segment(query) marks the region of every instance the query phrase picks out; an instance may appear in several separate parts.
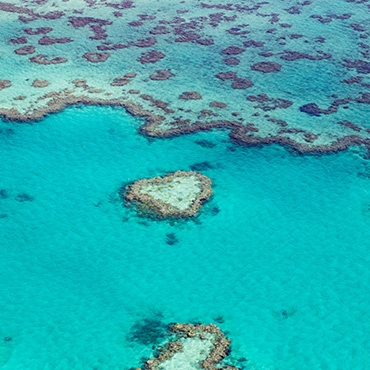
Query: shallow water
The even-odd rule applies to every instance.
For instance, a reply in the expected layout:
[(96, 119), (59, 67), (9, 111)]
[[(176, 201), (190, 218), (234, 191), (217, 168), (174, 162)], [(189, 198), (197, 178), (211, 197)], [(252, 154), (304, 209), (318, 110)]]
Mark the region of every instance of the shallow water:
[[(144, 0), (120, 1), (125, 9), (108, 2), (91, 0), (55, 1), (12, 0), (13, 7), (0, 2), (0, 78), (8, 81), (12, 85), (0, 90), (0, 114), (16, 117), (14, 109), (30, 118), (36, 109), (58, 109), (53, 98), (59, 95), (59, 101), (84, 96), (86, 100), (114, 98), (142, 105), (142, 109), (166, 117), (160, 126), (163, 130), (178, 128), (180, 119), (190, 123), (199, 122), (205, 124), (212, 120), (228, 120), (243, 125), (254, 125), (254, 132), (248, 132), (256, 138), (265, 138), (271, 135), (290, 139), (301, 144), (318, 146), (332, 144), (338, 138), (356, 135), (364, 139), (370, 139), (369, 122), (370, 100), (366, 95), (370, 85), (369, 4), (365, 1), (341, 0), (334, 2), (319, 0), (312, 1), (280, 0), (270, 1), (188, 0), (184, 2)], [(65, 63), (42, 65), (31, 61), (37, 55), (67, 58)], [(234, 88), (231, 80), (222, 81), (216, 75), (231, 71), (239, 78), (251, 80)], [(152, 63), (141, 63), (141, 57), (154, 50), (162, 53), (165, 57)], [(258, 63), (278, 63), (280, 70), (263, 73), (253, 67)], [(101, 50), (108, 59), (98, 63), (89, 62), (84, 56)], [(161, 81), (152, 79), (158, 70), (171, 72), (171, 78)], [(124, 77), (128, 72), (137, 76), (125, 80), (127, 85), (115, 87), (114, 79)], [(184, 100), (179, 96), (195, 90), (203, 99)], [(331, 107), (331, 114), (310, 112), (307, 104), (315, 104), (324, 111)], [(30, 35), (25, 29), (34, 29), (48, 27), (51, 33)], [(70, 38), (70, 42), (47, 45), (45, 39)], [(150, 95), (168, 108), (166, 112), (150, 100), (141, 98)], [(28, 12), (35, 11), (35, 19), (25, 22), (21, 17)], [(33, 86), (35, 80), (46, 80), (49, 85), (42, 88)], [(224, 51), (233, 46), (239, 48), (241, 53), (229, 55)], [(21, 47), (35, 48), (30, 54), (18, 55)], [(86, 78), (86, 87), (77, 87), (73, 81)], [(225, 62), (230, 56), (241, 62), (235, 66)], [(102, 23), (100, 38), (96, 36), (92, 29)], [(221, 109), (210, 105), (214, 100), (227, 105)], [(142, 45), (137, 41), (150, 38), (153, 44)], [(197, 40), (212, 41), (210, 45), (200, 45)], [(60, 17), (50, 17), (50, 12), (59, 12)], [(166, 33), (155, 31), (159, 27), (165, 27)], [(281, 103), (281, 99), (288, 101), (288, 107)], [(298, 60), (288, 60), (295, 54)], [(26, 41), (13, 41), (21, 37)], [(315, 60), (319, 55), (325, 59)], [(125, 47), (114, 48), (117, 44)], [(76, 19), (83, 23), (78, 25)]]
[[(369, 241), (370, 237), (370, 163), (359, 149), (323, 157), (296, 156), (277, 146), (247, 149), (235, 146), (229, 142), (226, 131), (203, 133), (166, 140), (149, 140), (137, 134), (140, 122), (118, 109), (86, 107), (69, 109), (33, 125), (2, 123), (0, 162), (0, 241), (0, 367), (7, 370), (24, 369), (124, 369), (140, 366), (152, 353), (152, 346), (161, 342), (165, 334), (163, 325), (172, 322), (212, 322), (220, 326), (233, 341), (229, 362), (246, 369), (293, 370), (344, 369), (366, 369), (370, 361)], [(119, 188), (129, 181), (192, 168), (201, 171), (214, 182), (214, 198), (204, 206), (199, 218), (185, 222), (161, 222), (138, 217), (134, 210), (124, 207), (118, 196)], [(168, 244), (168, 235), (173, 233), (178, 242)]]

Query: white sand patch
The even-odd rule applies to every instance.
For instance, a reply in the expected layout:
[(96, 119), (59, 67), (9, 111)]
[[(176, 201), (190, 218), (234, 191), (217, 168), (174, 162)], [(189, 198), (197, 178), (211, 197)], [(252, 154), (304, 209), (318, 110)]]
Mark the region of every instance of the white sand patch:
[(198, 338), (191, 338), (182, 340), (183, 346), (183, 351), (177, 353), (171, 358), (160, 365), (158, 369), (165, 370), (191, 370), (200, 369), (199, 363), (204, 360), (208, 355), (213, 347), (212, 342), (212, 336), (208, 336), (206, 340), (202, 340)]
[(185, 210), (189, 207), (200, 192), (201, 191), (201, 187), (199, 179), (195, 176), (187, 176), (185, 177), (176, 177), (173, 181), (163, 184), (146, 184), (141, 187), (141, 193), (145, 193), (150, 195), (155, 199), (171, 204), (180, 210)]

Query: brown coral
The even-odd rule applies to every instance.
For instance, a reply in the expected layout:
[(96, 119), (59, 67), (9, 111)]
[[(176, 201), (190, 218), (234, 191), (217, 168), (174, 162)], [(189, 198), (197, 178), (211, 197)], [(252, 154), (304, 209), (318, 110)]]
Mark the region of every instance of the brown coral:
[(222, 102), (214, 101), (212, 101), (209, 105), (212, 107), (222, 108), (226, 108), (227, 106), (228, 105)]
[(235, 46), (231, 46), (227, 48), (223, 50), (222, 49), (222, 53), (228, 55), (237, 55), (242, 53), (246, 51), (244, 50), (246, 49)]
[[(133, 203), (145, 214), (162, 219), (171, 218), (181, 218), (194, 216), (199, 210), (203, 203), (213, 195), (212, 187), (212, 183), (210, 179), (200, 173), (191, 171), (175, 171), (164, 176), (138, 180), (127, 186), (121, 195), (130, 207)], [(182, 178), (186, 178), (189, 177), (196, 177), (200, 188), (199, 193), (196, 194), (187, 208), (181, 209), (174, 205), (155, 198), (151, 195), (142, 190), (142, 188), (148, 185), (155, 186), (164, 186)]]
[(37, 63), (43, 65), (58, 64), (68, 62), (68, 59), (64, 57), (57, 57), (50, 59), (48, 59), (48, 56), (39, 54), (31, 58), (30, 59), (31, 62)]
[(112, 83), (109, 84), (112, 86), (123, 86), (129, 83), (130, 81), (129, 79), (121, 77), (117, 77), (119, 78), (114, 78)]
[(9, 80), (0, 80), (0, 91), (11, 86), (11, 81)]
[(273, 62), (262, 62), (252, 65), (251, 68), (254, 72), (255, 71), (266, 73), (276, 72), (281, 70), (281, 65), (277, 63)]
[(33, 87), (42, 88), (47, 86), (51, 83), (49, 81), (45, 80), (43, 80), (35, 79), (32, 84)]
[(251, 80), (243, 78), (236, 78), (233, 82), (231, 86), (234, 89), (246, 89), (252, 86), (253, 86), (253, 82)]
[(197, 100), (202, 99), (202, 95), (195, 91), (190, 91), (188, 92), (183, 92), (179, 97), (179, 99), (188, 100)]
[(139, 60), (142, 64), (150, 63), (154, 63), (164, 58), (165, 56), (162, 52), (154, 50), (151, 51), (146, 53), (143, 53)]
[(18, 55), (24, 55), (33, 54), (35, 51), (35, 47), (30, 45), (27, 45), (15, 50), (14, 52)]
[(157, 70), (155, 73), (150, 75), (149, 78), (156, 81), (160, 81), (170, 79), (168, 78), (173, 77), (173, 75), (170, 71), (164, 70)]
[(108, 53), (90, 52), (83, 54), (83, 56), (84, 58), (93, 63), (105, 62), (110, 56), (110, 54)]

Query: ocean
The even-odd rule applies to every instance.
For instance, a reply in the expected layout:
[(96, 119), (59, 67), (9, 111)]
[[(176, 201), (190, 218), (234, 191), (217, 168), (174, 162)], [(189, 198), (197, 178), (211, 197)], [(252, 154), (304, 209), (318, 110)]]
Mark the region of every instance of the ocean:
[[(1, 122), (0, 177), (0, 368), (5, 370), (88, 369), (125, 369), (140, 367), (166, 337), (166, 325), (173, 322), (213, 323), (219, 326), (232, 341), (231, 353), (226, 362), (243, 369), (252, 370), (355, 370), (366, 369), (370, 361), (370, 270), (370, 165), (368, 155), (360, 148), (325, 156), (300, 156), (276, 145), (247, 148), (230, 143), (227, 131), (204, 132), (168, 139), (149, 139), (137, 133), (141, 121), (128, 115), (123, 109), (103, 107), (73, 107), (33, 124)], [(177, 170), (199, 170), (213, 181), (214, 196), (194, 219), (175, 221), (152, 220), (138, 215), (133, 208), (126, 207), (119, 194), (123, 186), (136, 179), (162, 175)]]

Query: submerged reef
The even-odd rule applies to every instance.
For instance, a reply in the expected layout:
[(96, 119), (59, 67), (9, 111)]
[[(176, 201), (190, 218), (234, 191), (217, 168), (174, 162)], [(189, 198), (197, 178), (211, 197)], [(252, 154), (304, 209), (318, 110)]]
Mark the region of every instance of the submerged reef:
[(77, 104), (119, 106), (143, 121), (139, 132), (150, 137), (168, 137), (221, 128), (230, 130), (231, 140), (243, 145), (257, 145), (280, 144), (303, 154), (321, 154), (344, 150), (351, 145), (360, 145), (369, 148), (370, 130), (367, 119), (370, 103), (370, 94), (366, 92), (370, 85), (370, 46), (366, 15), (369, 9), (367, 1), (338, 0), (335, 13), (323, 2), (316, 0), (284, 4), (272, 1), (239, 3), (226, 0), (191, 0), (176, 3), (168, 1), (130, 0), (115, 3), (81, 0), (56, 2), (50, 1), (14, 0), (0, 3), (0, 24), (12, 24), (1, 48), (0, 115), (3, 119), (24, 122), (39, 120), (48, 114), (60, 111), (67, 106)]
[(127, 336), (127, 340), (145, 345), (158, 345), (168, 333), (168, 326), (161, 321), (162, 317), (158, 314), (151, 317), (142, 319), (137, 321), (133, 326), (130, 331), (129, 335)]
[(220, 366), (223, 360), (228, 356), (231, 340), (226, 337), (219, 327), (212, 324), (208, 325), (198, 324), (199, 325), (177, 323), (170, 326), (170, 332), (176, 336), (175, 341), (169, 342), (161, 349), (159, 349), (156, 357), (145, 361), (144, 370), (156, 370), (169, 368), (175, 368), (180, 369), (183, 362), (198, 362), (197, 366), (191, 366), (195, 369), (200, 368), (208, 370), (213, 370), (217, 369), (224, 370), (240, 370), (235, 367), (230, 365)]
[(194, 216), (199, 210), (203, 203), (209, 199), (213, 194), (211, 186), (213, 184), (209, 178), (197, 172), (189, 171), (177, 171), (164, 176), (138, 180), (126, 186), (125, 191), (121, 194), (127, 205), (135, 204), (140, 213), (162, 219), (171, 218), (184, 218)]

